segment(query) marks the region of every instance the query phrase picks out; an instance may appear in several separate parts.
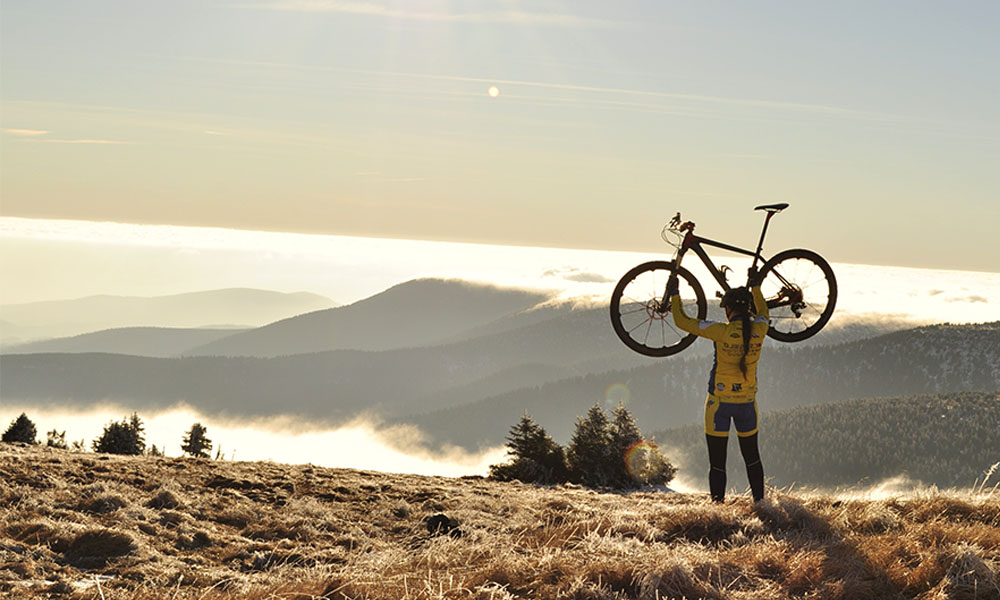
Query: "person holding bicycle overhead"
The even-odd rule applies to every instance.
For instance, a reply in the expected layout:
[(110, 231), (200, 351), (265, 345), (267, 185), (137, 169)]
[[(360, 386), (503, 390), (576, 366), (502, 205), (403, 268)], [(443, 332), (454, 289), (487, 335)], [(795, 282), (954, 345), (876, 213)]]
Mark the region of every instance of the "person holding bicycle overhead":
[(769, 326), (767, 305), (760, 288), (756, 269), (750, 268), (748, 287), (729, 289), (722, 297), (720, 306), (725, 310), (728, 322), (721, 323), (691, 318), (685, 313), (678, 289), (676, 272), (668, 279), (667, 292), (675, 325), (686, 332), (713, 340), (715, 347), (715, 359), (710, 375), (705, 410), (705, 429), (710, 463), (709, 480), (711, 499), (716, 502), (724, 502), (726, 483), (726, 457), (729, 432), (731, 425), (735, 426), (754, 501), (764, 498), (764, 474), (758, 447), (758, 413), (756, 401), (757, 381), (757, 365)]

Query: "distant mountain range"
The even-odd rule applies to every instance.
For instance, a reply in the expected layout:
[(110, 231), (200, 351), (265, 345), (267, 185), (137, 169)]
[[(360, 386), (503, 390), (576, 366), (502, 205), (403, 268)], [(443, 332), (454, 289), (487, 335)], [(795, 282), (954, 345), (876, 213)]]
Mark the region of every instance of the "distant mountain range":
[(57, 353), (104, 353), (166, 358), (178, 356), (191, 348), (201, 346), (246, 330), (242, 329), (196, 329), (149, 327), (132, 327), (105, 330), (76, 336), (21, 344), (8, 348), (6, 351), (21, 354)]
[(337, 350), (356, 350), (373, 351), (425, 346), (451, 339), (466, 337), (463, 333), (507, 316), (531, 309), (549, 298), (549, 294), (515, 289), (507, 289), (455, 280), (423, 279), (402, 283), (374, 296), (350, 305), (315, 312), (282, 320), (253, 330), (235, 334), (187, 351), (186, 355), (248, 356), (267, 357)]
[(287, 317), (337, 306), (330, 299), (311, 293), (284, 293), (261, 290), (236, 288), (156, 297), (98, 296), (69, 300), (0, 305), (0, 333), (3, 343), (9, 349), (14, 344), (96, 332), (106, 329), (140, 327), (175, 328), (209, 328), (256, 327)]
[[(576, 419), (596, 401), (610, 405), (624, 398), (645, 431), (698, 422), (710, 363), (710, 344), (701, 340), (680, 356), (652, 360), (629, 351), (612, 333), (605, 306), (578, 306), (553, 301), (545, 294), (440, 280), (418, 280), (400, 285), (349, 306), (312, 312), (256, 329), (194, 343), (181, 358), (159, 358), (193, 340), (187, 332), (149, 331), (150, 340), (159, 339), (164, 355), (145, 347), (147, 357), (92, 353), (6, 354), (0, 362), (3, 401), (33, 405), (85, 407), (100, 402), (117, 402), (138, 411), (186, 402), (207, 415), (257, 416), (294, 414), (333, 424), (366, 413), (420, 426), (437, 441), (472, 447), (501, 443), (510, 425), (526, 410), (559, 440), (567, 440)], [(768, 410), (864, 397), (1000, 388), (1000, 324), (922, 327), (867, 339), (856, 338), (899, 326), (895, 323), (835, 321), (808, 346), (772, 342), (761, 364), (761, 408)], [(104, 333), (115, 338), (117, 346), (100, 348), (101, 336), (82, 336), (77, 347), (107, 352), (124, 350), (128, 338), (133, 352), (143, 348), (141, 329)]]

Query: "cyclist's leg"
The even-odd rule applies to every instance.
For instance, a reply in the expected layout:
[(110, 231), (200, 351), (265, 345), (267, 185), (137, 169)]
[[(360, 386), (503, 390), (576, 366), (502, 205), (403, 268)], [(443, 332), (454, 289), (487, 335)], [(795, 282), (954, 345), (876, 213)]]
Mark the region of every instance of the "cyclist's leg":
[(758, 416), (756, 400), (751, 403), (740, 405), (741, 413), (734, 421), (737, 431), (740, 448), (746, 466), (746, 470), (754, 501), (762, 499), (764, 495), (764, 474), (758, 446)]
[(726, 466), (728, 435), (730, 420), (728, 413), (724, 410), (720, 413), (721, 403), (713, 396), (709, 395), (706, 401), (705, 414), (705, 428), (710, 464), (709, 476), (710, 492), (712, 500), (720, 503), (724, 501), (727, 478), (726, 473)]
[(724, 437), (706, 434), (710, 465), (709, 476), (710, 494), (713, 501), (719, 503), (724, 502), (727, 478), (726, 471), (726, 460), (728, 436)]

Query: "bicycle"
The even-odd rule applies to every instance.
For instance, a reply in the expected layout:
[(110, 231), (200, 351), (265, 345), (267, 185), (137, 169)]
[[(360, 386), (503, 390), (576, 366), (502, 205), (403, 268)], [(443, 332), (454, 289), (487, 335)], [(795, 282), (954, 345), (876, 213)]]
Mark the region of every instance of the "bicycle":
[(678, 330), (673, 323), (665, 287), (671, 273), (677, 272), (682, 299), (686, 305), (694, 304), (697, 308), (697, 319), (704, 320), (707, 314), (707, 303), (704, 290), (692, 273), (679, 265), (687, 250), (693, 251), (723, 290), (728, 291), (731, 287), (727, 280), (728, 267), (717, 268), (703, 247), (709, 246), (752, 257), (751, 273), (756, 269), (758, 262), (764, 262), (758, 275), (769, 312), (770, 326), (767, 335), (782, 342), (799, 342), (816, 334), (826, 325), (833, 313), (837, 297), (837, 285), (833, 271), (828, 262), (817, 253), (804, 249), (787, 249), (766, 260), (761, 252), (771, 217), (789, 207), (787, 203), (756, 206), (766, 214), (756, 252), (695, 235), (695, 224), (690, 221), (682, 222), (678, 212), (661, 231), (662, 238), (677, 249), (672, 261), (648, 261), (629, 270), (616, 285), (611, 297), (610, 314), (614, 331), (629, 348), (643, 355), (659, 357), (676, 354), (692, 344), (697, 336)]

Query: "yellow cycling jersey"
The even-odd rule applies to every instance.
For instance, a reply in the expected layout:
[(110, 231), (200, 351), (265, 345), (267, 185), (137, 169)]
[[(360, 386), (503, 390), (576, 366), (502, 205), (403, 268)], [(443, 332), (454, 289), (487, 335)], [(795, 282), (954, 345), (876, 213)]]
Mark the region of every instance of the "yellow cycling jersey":
[(768, 316), (767, 307), (759, 286), (751, 288), (757, 315), (751, 321), (751, 339), (746, 356), (746, 377), (740, 369), (740, 360), (743, 355), (743, 337), (742, 324), (739, 320), (723, 323), (695, 319), (688, 316), (684, 311), (680, 296), (676, 294), (671, 297), (671, 310), (676, 325), (682, 330), (715, 341), (715, 359), (709, 379), (708, 393), (724, 403), (753, 402), (757, 389), (756, 373), (762, 345), (768, 329)]

